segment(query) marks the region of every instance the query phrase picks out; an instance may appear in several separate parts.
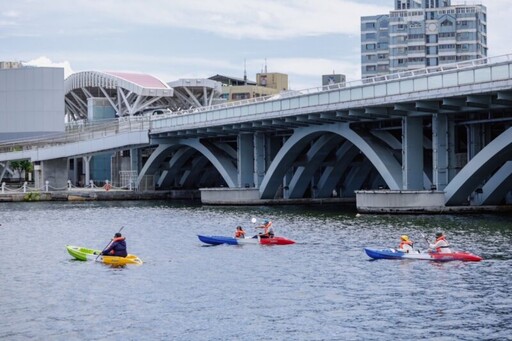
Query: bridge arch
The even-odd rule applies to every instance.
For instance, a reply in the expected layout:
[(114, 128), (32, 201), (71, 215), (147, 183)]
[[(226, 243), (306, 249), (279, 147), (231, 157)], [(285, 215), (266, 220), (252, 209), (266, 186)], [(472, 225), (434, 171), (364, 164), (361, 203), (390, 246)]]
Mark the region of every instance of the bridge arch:
[[(192, 150), (199, 152), (205, 159), (209, 161), (218, 172), (226, 183), (228, 187), (236, 187), (237, 170), (230, 158), (218, 149), (206, 146), (197, 139), (182, 139), (160, 144), (153, 152), (142, 169), (137, 179), (137, 187), (145, 175), (154, 174), (158, 171), (162, 162), (168, 157), (170, 153), (177, 150), (175, 156), (170, 160), (168, 172), (176, 175), (178, 168), (182, 166), (185, 161), (190, 158), (193, 154)], [(196, 158), (194, 162), (196, 162), (194, 169), (197, 170), (200, 166), (205, 167), (203, 158)], [(188, 178), (182, 178), (183, 182), (189, 181), (194, 177), (189, 174)], [(165, 175), (159, 178), (158, 182), (163, 183)], [(188, 147), (189, 150), (182, 147)]]
[[(470, 160), (445, 188), (445, 205), (454, 205), (467, 204), (468, 199), (477, 188), (492, 174), (489, 181), (487, 181), (488, 186), (481, 189), (487, 191), (486, 195), (491, 191), (499, 193), (497, 189), (501, 184), (510, 182), (509, 166), (508, 163), (512, 156), (512, 127), (506, 130), (492, 141)], [(507, 191), (501, 194), (506, 195)]]
[(308, 159), (304, 166), (300, 166), (295, 172), (289, 184), (289, 189), (288, 198), (299, 198), (303, 197), (309, 183), (315, 172), (330, 153), (342, 139), (339, 135), (329, 134), (320, 136), (320, 138), (316, 140), (307, 152), (306, 158)]
[(348, 123), (338, 123), (334, 124), (311, 126), (295, 129), (294, 132), (281, 148), (272, 162), (263, 179), (260, 188), (260, 197), (263, 199), (273, 198), (285, 174), (288, 170), (292, 163), (306, 146), (314, 139), (326, 133), (332, 133), (340, 136), (349, 141), (359, 149), (370, 161), (384, 180), (389, 188), (398, 190), (402, 187), (401, 170), (401, 166), (389, 149), (376, 142), (368, 135), (361, 135), (352, 130)]

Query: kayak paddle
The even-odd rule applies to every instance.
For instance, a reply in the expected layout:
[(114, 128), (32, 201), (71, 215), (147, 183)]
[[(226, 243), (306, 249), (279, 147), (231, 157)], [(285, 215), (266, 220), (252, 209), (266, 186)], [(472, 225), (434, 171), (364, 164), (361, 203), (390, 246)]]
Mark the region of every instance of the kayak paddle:
[(428, 245), (430, 245), (430, 243), (426, 236), (422, 233), (420, 232), (422, 236)]

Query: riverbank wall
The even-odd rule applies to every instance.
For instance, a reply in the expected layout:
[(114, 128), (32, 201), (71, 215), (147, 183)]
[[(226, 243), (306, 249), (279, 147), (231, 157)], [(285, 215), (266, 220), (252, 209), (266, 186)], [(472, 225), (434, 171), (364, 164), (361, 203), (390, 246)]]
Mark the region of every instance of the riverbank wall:
[(200, 195), (199, 191), (191, 190), (148, 191), (144, 191), (112, 190), (108, 191), (97, 189), (72, 189), (74, 190), (41, 192), (13, 192), (0, 194), (0, 202), (23, 202), (46, 201), (109, 201), (132, 200), (167, 200), (171, 199), (178, 200), (200, 200)]
[(42, 192), (33, 191), (29, 192), (12, 192), (0, 193), (0, 202), (27, 202), (50, 201), (108, 201), (151, 200), (173, 200), (196, 201), (204, 205), (219, 206), (239, 206), (308, 205), (329, 205), (351, 207), (357, 212), (367, 214), (456, 214), (512, 212), (512, 205), (478, 206), (443, 206), (439, 205), (424, 206), (390, 205), (388, 200), (388, 205), (364, 206), (356, 203), (356, 198), (327, 198), (273, 199), (260, 199), (236, 195), (225, 195), (232, 191), (224, 191), (222, 196), (211, 197), (205, 196), (204, 190), (133, 191), (112, 189), (108, 191), (99, 188), (89, 189), (80, 189), (74, 188), (70, 190)]

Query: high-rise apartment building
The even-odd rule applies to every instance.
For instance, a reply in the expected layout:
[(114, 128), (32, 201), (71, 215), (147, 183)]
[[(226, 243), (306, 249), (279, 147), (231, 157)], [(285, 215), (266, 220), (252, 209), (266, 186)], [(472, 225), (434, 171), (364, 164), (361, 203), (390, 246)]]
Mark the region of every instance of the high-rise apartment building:
[(452, 5), (450, 0), (395, 0), (395, 9), (388, 14), (361, 17), (361, 61), (362, 79), (402, 71), (452, 63), (467, 60), (487, 57), (487, 22), (486, 7), (482, 5)]

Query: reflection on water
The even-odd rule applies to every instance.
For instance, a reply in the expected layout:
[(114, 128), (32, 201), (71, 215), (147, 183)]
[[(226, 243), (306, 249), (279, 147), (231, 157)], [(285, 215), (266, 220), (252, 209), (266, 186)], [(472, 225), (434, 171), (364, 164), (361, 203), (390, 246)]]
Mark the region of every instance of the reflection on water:
[[(55, 203), (16, 203), (0, 204), (0, 248), (4, 251), (0, 265), (0, 339), (15, 340), (123, 339), (198, 340), (374, 340), (403, 338), (457, 340), (508, 339), (512, 317), (511, 266), (512, 219), (510, 215), (430, 215), (416, 216), (358, 215), (350, 209), (328, 207), (211, 207), (188, 203), (176, 204), (164, 202), (101, 202)], [(421, 249), (427, 246), (420, 233), (432, 237), (439, 229), (443, 230), (454, 247), (483, 256), (485, 261), (476, 263), (387, 260), (371, 261), (363, 251), (364, 247), (396, 247), (400, 235), (408, 234)], [(255, 245), (206, 247), (198, 241), (196, 234), (231, 235), (239, 224), (249, 233), (255, 232), (251, 217), (273, 219), (277, 234), (296, 240), (297, 244), (285, 246), (263, 246)], [(65, 244), (102, 248), (122, 225), (130, 252), (139, 256), (145, 263), (141, 266), (112, 267), (97, 263), (75, 261), (66, 253)]]

